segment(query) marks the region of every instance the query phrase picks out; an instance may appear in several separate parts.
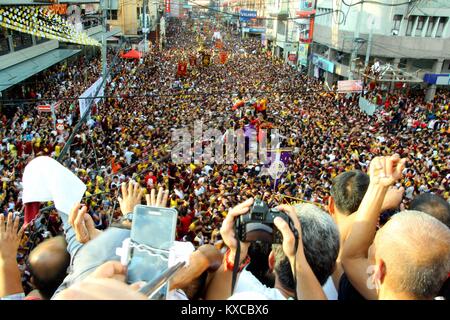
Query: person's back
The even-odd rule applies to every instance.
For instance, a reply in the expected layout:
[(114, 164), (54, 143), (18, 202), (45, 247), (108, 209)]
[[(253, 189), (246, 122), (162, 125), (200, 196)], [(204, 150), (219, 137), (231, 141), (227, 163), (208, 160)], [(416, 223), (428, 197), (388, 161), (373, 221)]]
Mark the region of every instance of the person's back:
[[(329, 199), (328, 209), (339, 230), (340, 242), (340, 248), (342, 249), (344, 241), (348, 233), (352, 223), (352, 213), (356, 212), (367, 190), (370, 180), (368, 175), (359, 170), (351, 170), (340, 174), (334, 178), (332, 182), (331, 195)], [(338, 300), (364, 300), (357, 290), (353, 288), (340, 265), (340, 259), (338, 256), (337, 260), (336, 269), (333, 274), (333, 281), (335, 286), (338, 290)]]

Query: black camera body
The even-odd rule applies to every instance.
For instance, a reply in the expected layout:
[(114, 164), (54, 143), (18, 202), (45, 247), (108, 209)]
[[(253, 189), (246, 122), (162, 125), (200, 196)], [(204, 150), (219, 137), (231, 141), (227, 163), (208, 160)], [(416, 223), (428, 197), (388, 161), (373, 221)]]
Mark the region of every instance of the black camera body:
[(266, 242), (274, 244), (281, 244), (283, 240), (282, 234), (275, 226), (273, 222), (276, 217), (280, 217), (287, 222), (291, 230), (295, 233), (295, 227), (291, 218), (285, 213), (273, 208), (269, 208), (266, 203), (259, 199), (255, 199), (254, 203), (249, 213), (239, 216), (235, 223), (236, 233), (238, 239), (243, 242)]

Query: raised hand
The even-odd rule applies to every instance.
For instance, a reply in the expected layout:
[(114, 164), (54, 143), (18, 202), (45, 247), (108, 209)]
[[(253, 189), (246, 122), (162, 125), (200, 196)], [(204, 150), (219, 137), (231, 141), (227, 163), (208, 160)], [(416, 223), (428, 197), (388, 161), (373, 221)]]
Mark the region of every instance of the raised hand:
[(402, 201), (405, 190), (404, 187), (397, 188), (393, 187), (390, 187), (387, 192), (382, 205), (382, 211), (388, 210), (391, 209), (398, 209)]
[(388, 187), (392, 185), (397, 181), (402, 178), (402, 172), (405, 167), (406, 159), (400, 159), (400, 157), (397, 153), (392, 156), (386, 157), (375, 157), (371, 162), (369, 168), (370, 183), (373, 185), (379, 185), (384, 187)]
[[(227, 215), (222, 224), (220, 231), (220, 233), (224, 242), (228, 247), (231, 250), (230, 259), (233, 258), (238, 244), (235, 233), (234, 228), (236, 218), (240, 215), (245, 214), (249, 211), (255, 199), (251, 198), (244, 202), (239, 204), (230, 210)], [(250, 245), (249, 243), (240, 242), (241, 252), (241, 256), (242, 260), (247, 256), (247, 252)]]
[(60, 292), (55, 298), (57, 300), (147, 300), (146, 296), (138, 292), (140, 287), (139, 284), (127, 285), (124, 281), (126, 272), (126, 268), (117, 261), (109, 261), (99, 267), (90, 275), (85, 279)]
[(6, 224), (5, 223), (5, 218), (3, 214), (0, 214), (0, 260), (12, 259), (16, 260), (17, 252), (25, 230), (28, 225), (24, 225), (19, 229), (19, 217), (13, 218), (13, 213), (8, 213)]
[(133, 211), (136, 205), (141, 204), (141, 200), (144, 193), (144, 191), (139, 185), (139, 184), (133, 181), (129, 181), (127, 187), (127, 183), (123, 183), (121, 187), (122, 197), (118, 198), (119, 203), (122, 214), (125, 215)]
[(82, 206), (78, 202), (72, 209), (69, 215), (69, 223), (75, 231), (77, 241), (84, 244), (98, 236), (102, 232), (95, 228), (94, 222), (91, 216), (87, 212), (87, 206)]
[(169, 194), (169, 190), (164, 190), (164, 192), (162, 187), (160, 187), (158, 193), (157, 197), (155, 199), (155, 193), (156, 193), (155, 189), (151, 189), (151, 194), (147, 194), (146, 196), (146, 200), (147, 206), (162, 207), (167, 207), (167, 205)]
[(294, 259), (298, 252), (303, 253), (303, 245), (301, 237), (301, 225), (297, 216), (295, 208), (292, 206), (283, 204), (278, 206), (277, 209), (287, 214), (291, 218), (298, 233), (298, 243), (297, 252), (295, 249), (295, 238), (294, 234), (286, 221), (279, 217), (274, 219), (274, 223), (281, 233), (283, 237), (283, 251), (288, 258), (291, 263), (292, 268)]

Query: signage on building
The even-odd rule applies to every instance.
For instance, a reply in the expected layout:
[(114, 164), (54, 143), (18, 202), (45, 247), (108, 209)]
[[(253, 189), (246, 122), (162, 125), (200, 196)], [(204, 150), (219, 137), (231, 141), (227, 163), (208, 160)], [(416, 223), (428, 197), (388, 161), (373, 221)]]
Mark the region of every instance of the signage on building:
[(257, 17), (257, 11), (254, 11), (241, 9), (240, 12), (240, 21), (250, 21), (252, 19), (256, 19)]
[(342, 81), (338, 81), (338, 92), (343, 93), (358, 92), (362, 91), (363, 87), (362, 81), (360, 80), (344, 80)]
[(294, 53), (289, 53), (288, 56), (288, 60), (292, 62), (296, 61), (297, 57), (298, 56)]
[(312, 58), (312, 60), (313, 64), (322, 69), (328, 72), (333, 73), (334, 73), (334, 63), (316, 54), (314, 54)]
[(66, 15), (67, 13), (68, 5), (66, 4), (52, 4), (48, 9), (55, 13), (59, 15)]
[(425, 74), (424, 77), (424, 82), (429, 83), (427, 84), (446, 85), (450, 85), (450, 74)]
[(313, 4), (313, 0), (300, 0), (300, 10), (303, 11), (309, 11), (313, 10), (314, 5)]
[(300, 43), (298, 49), (298, 55), (299, 63), (304, 66), (307, 66), (308, 54), (309, 44)]
[(250, 33), (261, 33), (261, 34), (265, 33), (266, 29), (263, 27), (250, 27), (249, 30)]
[(171, 11), (171, 0), (165, 0), (165, 11), (166, 13), (170, 13)]

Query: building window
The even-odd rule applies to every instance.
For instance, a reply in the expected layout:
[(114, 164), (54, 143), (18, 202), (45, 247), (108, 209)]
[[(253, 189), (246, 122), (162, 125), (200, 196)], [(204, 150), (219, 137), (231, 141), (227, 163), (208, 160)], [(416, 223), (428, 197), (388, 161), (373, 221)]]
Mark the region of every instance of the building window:
[(399, 30), (400, 30), (402, 18), (403, 18), (403, 15), (394, 15), (393, 25), (392, 34), (394, 35), (398, 35)]
[(1, 28), (0, 31), (0, 55), (8, 54), (10, 51), (8, 39), (8, 33), (6, 28)]
[(425, 23), (425, 17), (423, 16), (419, 16), (418, 18), (417, 25), (415, 33), (415, 36), (418, 37), (422, 35), (422, 31)]
[(428, 24), (427, 32), (426, 33), (426, 37), (431, 37), (434, 27), (436, 23), (437, 17), (429, 17)]
[(19, 32), (14, 30), (12, 32), (13, 46), (15, 51), (29, 47), (33, 46), (32, 40), (32, 36), (29, 34)]
[(107, 19), (110, 20), (117, 20), (118, 18), (118, 10), (107, 10)]
[(408, 36), (411, 36), (413, 27), (416, 19), (418, 17), (416, 16), (410, 16), (408, 20), (407, 28), (406, 30), (406, 34), (404, 35)]
[(50, 40), (47, 38), (36, 36), (35, 35), (36, 44), (40, 44), (48, 41)]
[(436, 36), (437, 37), (442, 37), (443, 33), (444, 30), (448, 21), (448, 17), (440, 17), (437, 29)]

